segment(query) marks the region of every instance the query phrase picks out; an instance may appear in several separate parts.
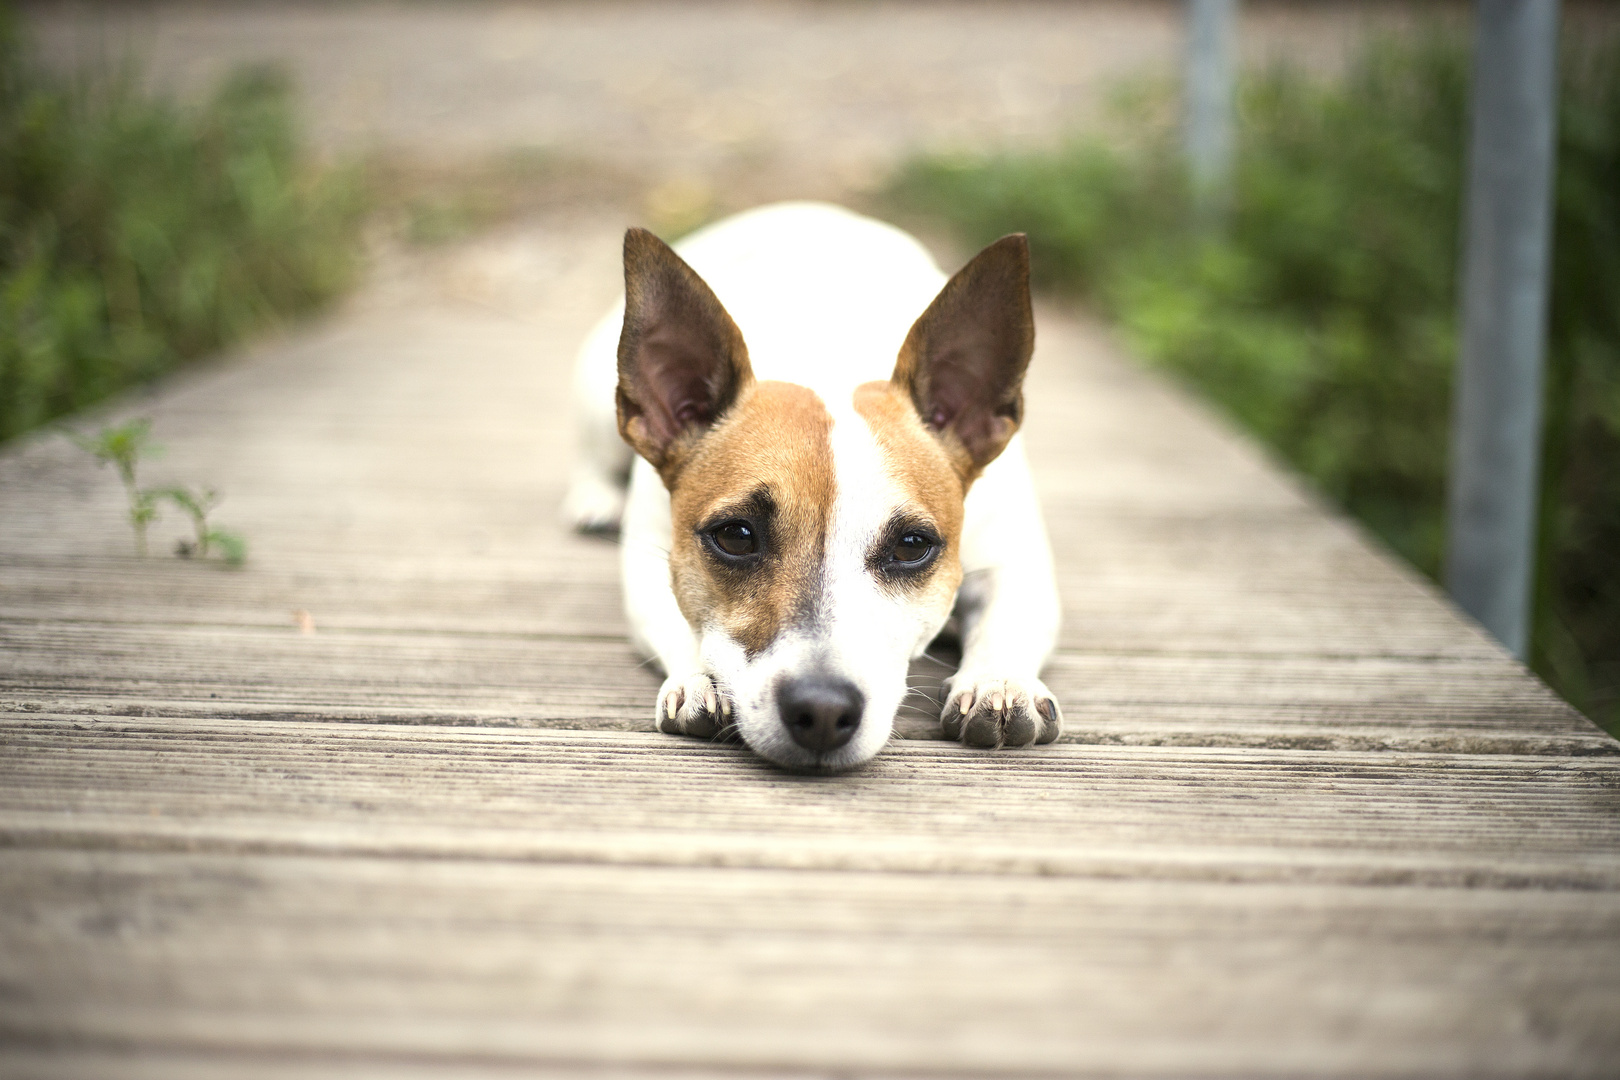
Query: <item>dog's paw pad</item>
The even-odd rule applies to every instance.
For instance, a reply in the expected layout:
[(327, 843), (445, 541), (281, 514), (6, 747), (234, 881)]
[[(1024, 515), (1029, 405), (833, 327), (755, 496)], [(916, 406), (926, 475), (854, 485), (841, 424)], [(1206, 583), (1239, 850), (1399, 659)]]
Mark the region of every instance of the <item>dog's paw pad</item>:
[(964, 680), (959, 677), (948, 683), (946, 702), (941, 715), (942, 732), (946, 737), (971, 746), (989, 748), (1025, 746), (1053, 742), (1061, 732), (1062, 717), (1055, 698), (1039, 680), (1019, 681), (993, 678)]
[(731, 724), (731, 702), (707, 674), (694, 674), (682, 677), (672, 677), (666, 680), (659, 693), (656, 706), (656, 725), (659, 731), (672, 734), (682, 734), (702, 738), (714, 738)]

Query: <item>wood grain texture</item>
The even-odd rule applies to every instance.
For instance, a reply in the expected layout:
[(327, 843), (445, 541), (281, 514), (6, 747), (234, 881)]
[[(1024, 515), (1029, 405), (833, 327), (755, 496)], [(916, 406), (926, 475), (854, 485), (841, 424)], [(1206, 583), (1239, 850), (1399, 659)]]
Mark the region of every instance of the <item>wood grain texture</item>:
[[(228, 495), (218, 519), (250, 537), (250, 563), (234, 572), (166, 556), (184, 522), (160, 522), (149, 559), (132, 556), (115, 480), (61, 439), (38, 435), (0, 455), (0, 1076), (32, 1077), (1321, 1075), (1614, 1075), (1620, 1032), (1620, 745), (1569, 709), (1414, 575), (1183, 393), (1128, 365), (1098, 327), (1044, 309), (1030, 392), (1029, 444), (1059, 560), (1067, 626), (1047, 676), (1068, 717), (1062, 742), (1039, 750), (983, 754), (938, 741), (929, 693), (948, 672), (949, 648), (918, 664), (893, 745), (856, 776), (811, 779), (776, 772), (740, 749), (653, 734), (649, 716), (658, 679), (627, 646), (612, 544), (566, 533), (555, 515), (568, 460), (567, 379), (574, 343), (614, 293), (618, 222), (571, 216), (459, 248), (322, 324), (178, 379), (110, 415), (150, 415), (166, 449), (148, 479), (214, 484)], [(547, 251), (527, 292), (463, 270)]]

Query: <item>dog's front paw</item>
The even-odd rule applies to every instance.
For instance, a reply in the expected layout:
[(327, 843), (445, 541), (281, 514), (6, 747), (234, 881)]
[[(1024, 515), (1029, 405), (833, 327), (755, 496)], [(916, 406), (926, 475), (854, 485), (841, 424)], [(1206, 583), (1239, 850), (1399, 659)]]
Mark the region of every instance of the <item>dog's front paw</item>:
[(731, 704), (723, 692), (708, 674), (694, 673), (683, 676), (673, 676), (666, 680), (659, 693), (656, 708), (656, 724), (659, 731), (672, 734), (683, 734), (703, 738), (713, 738), (731, 723)]
[(946, 683), (946, 701), (940, 718), (944, 736), (970, 746), (991, 748), (1023, 746), (1054, 741), (1062, 730), (1061, 712), (1053, 695), (1039, 679), (1018, 680), (993, 678), (976, 678), (959, 674)]
[(573, 478), (564, 499), (561, 513), (566, 524), (577, 532), (596, 534), (610, 534), (618, 531), (625, 506), (626, 495), (624, 485), (583, 472)]

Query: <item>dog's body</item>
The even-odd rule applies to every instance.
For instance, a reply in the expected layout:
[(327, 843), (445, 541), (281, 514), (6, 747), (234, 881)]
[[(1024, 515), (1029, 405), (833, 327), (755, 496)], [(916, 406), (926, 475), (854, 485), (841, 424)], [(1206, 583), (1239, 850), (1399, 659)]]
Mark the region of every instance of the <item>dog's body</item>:
[(646, 232), (626, 236), (627, 305), (610, 312), (582, 347), (577, 387), (581, 454), (564, 512), (582, 529), (621, 524), (625, 603), (635, 641), (668, 675), (655, 706), (660, 730), (708, 736), (732, 727), (760, 756), (792, 768), (839, 770), (867, 761), (885, 745), (906, 687), (906, 669), (957, 611), (964, 659), (948, 686), (942, 721), (948, 735), (982, 746), (1022, 745), (1057, 737), (1060, 714), (1038, 674), (1056, 639), (1058, 608), (1051, 557), (1017, 427), (1021, 414), (1020, 383), (1033, 341), (1022, 236), (993, 244), (949, 283), (918, 242), (897, 229), (828, 205), (782, 204), (735, 216), (691, 235), (673, 252)]

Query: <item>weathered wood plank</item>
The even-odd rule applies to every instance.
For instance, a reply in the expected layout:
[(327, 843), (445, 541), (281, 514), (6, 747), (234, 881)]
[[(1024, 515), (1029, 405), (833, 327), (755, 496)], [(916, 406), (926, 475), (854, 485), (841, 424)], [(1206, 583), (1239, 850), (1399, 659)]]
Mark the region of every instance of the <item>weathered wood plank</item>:
[[(205, 1052), (399, 1056), (496, 1065), (591, 1061), (959, 1072), (1241, 1071), (1508, 1072), (1553, 1061), (1566, 1073), (1598, 1073), (1616, 1050), (1614, 965), (1620, 962), (1620, 762), (1421, 756), (1069, 748), (1011, 756), (904, 745), (856, 777), (807, 782), (766, 769), (739, 751), (656, 735), (469, 732), (298, 724), (116, 725), (58, 722), (6, 726), (0, 816), (0, 893), (8, 915), (0, 1031), (38, 1043)], [(838, 1041), (803, 1024), (808, 1002)]]
[[(288, 629), (0, 621), (0, 709), (128, 716), (267, 717), (493, 725), (646, 729), (659, 676), (637, 659), (623, 638), (333, 631), (304, 635)], [(1513, 665), (1498, 659), (1445, 661), (1380, 658), (1175, 656), (1063, 652), (1049, 666), (1048, 679), (1070, 717), (1065, 741), (1319, 748), (1455, 749), (1476, 753), (1617, 753), (1617, 745)], [(936, 738), (937, 688), (949, 667), (923, 661), (912, 668), (917, 693), (903, 712), (899, 733), (908, 738)]]
[(1061, 745), (1044, 752), (985, 754), (948, 744), (902, 743), (855, 777), (819, 779), (785, 776), (735, 748), (648, 733), (482, 731), (268, 722), (93, 721), (5, 721), (0, 826), (11, 845), (303, 852), (919, 871), (1377, 883), (1407, 882), (1620, 890), (1620, 759)]
[[(1620, 913), (1614, 894), (1391, 888), (1369, 894), (1296, 886), (1191, 885), (1039, 878), (536, 866), (385, 859), (239, 859), (210, 856), (8, 851), (2, 856), (7, 908), (29, 916), (11, 948), (12, 971), (30, 980), (5, 1008), (11, 1026), (68, 1044), (387, 1056), (540, 1064), (562, 1060), (1018, 1075), (1024, 1072), (1322, 1072), (1502, 1074), (1551, 1062), (1566, 1074), (1599, 1074), (1615, 1049), (1611, 971)], [(1281, 1010), (1291, 1017), (1286, 1033), (1268, 1021)], [(1319, 981), (1324, 967), (1337, 975), (1329, 992)]]

